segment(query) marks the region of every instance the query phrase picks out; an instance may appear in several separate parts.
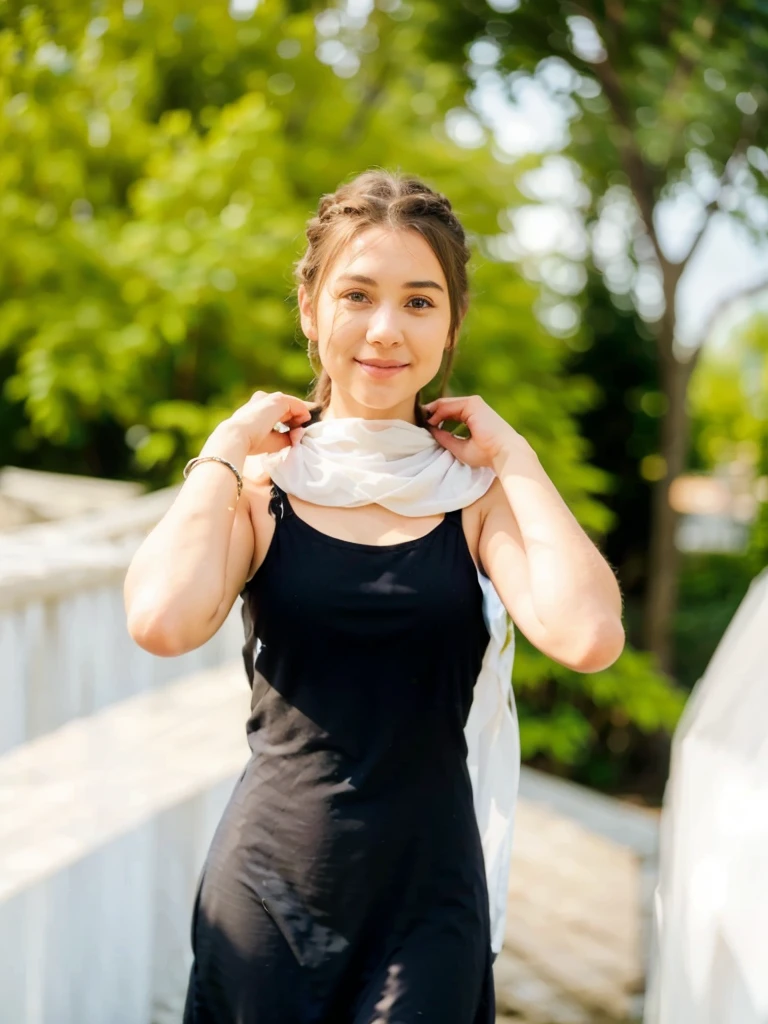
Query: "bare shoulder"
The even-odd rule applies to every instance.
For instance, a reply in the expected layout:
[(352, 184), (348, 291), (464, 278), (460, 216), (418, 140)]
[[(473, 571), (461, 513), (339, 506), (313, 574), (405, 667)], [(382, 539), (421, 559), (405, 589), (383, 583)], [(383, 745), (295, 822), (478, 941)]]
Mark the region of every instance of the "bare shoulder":
[(244, 481), (244, 486), (251, 485), (257, 485), (268, 481), (269, 477), (264, 467), (262, 454), (248, 455), (245, 460), (242, 473)]
[(261, 505), (268, 505), (271, 482), (270, 478), (259, 455), (246, 457), (243, 469), (243, 490), (252, 509), (257, 511)]

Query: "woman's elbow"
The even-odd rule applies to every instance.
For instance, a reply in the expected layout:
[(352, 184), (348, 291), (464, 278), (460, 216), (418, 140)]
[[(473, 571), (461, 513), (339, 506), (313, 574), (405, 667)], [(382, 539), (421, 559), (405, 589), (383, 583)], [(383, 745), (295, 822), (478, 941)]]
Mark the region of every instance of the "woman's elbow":
[(626, 637), (623, 625), (620, 619), (612, 617), (605, 620), (593, 631), (589, 642), (581, 651), (574, 667), (576, 671), (583, 673), (594, 673), (607, 669), (617, 661), (624, 649)]
[(176, 636), (159, 622), (145, 619), (139, 616), (128, 615), (127, 620), (127, 629), (132, 640), (144, 650), (153, 655), (161, 657), (175, 657), (185, 653), (186, 649), (180, 637)]
[(126, 623), (128, 632), (133, 641), (144, 650), (153, 655), (161, 657), (177, 657), (200, 645), (191, 641), (188, 628), (184, 629), (176, 614), (172, 614), (152, 603), (143, 601), (138, 596), (130, 603), (126, 598)]

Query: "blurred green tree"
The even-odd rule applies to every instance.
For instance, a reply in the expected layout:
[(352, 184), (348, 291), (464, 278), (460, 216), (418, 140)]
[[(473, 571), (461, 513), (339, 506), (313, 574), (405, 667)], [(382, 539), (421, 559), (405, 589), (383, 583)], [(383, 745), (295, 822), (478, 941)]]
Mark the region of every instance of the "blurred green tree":
[(737, 513), (747, 524), (751, 518), (746, 552), (688, 552), (683, 556), (681, 579), (681, 603), (673, 625), (676, 642), (675, 674), (680, 683), (689, 690), (702, 675), (722, 635), (744, 597), (752, 579), (768, 566), (768, 317), (764, 311), (741, 316), (726, 330), (718, 330), (701, 355), (689, 389), (692, 431), (691, 469), (724, 480), (736, 472), (744, 489), (730, 513)]
[(768, 565), (768, 312), (762, 309), (744, 318), (729, 331), (727, 345), (706, 349), (691, 383), (692, 432), (694, 448), (700, 467), (711, 471), (740, 459), (755, 478), (755, 507), (747, 557), (751, 574), (755, 575)]
[(44, 8), (28, 4), (2, 16), (0, 42), (3, 155), (1, 230), (10, 243), (0, 258), (0, 354), (5, 370), (3, 419), (9, 424), (5, 454), (27, 452), (27, 463), (54, 466), (68, 448), (67, 467), (109, 474), (128, 470), (130, 451), (118, 443), (122, 432), (139, 454), (135, 470), (152, 473), (156, 483), (169, 479), (215, 421), (258, 386), (306, 387), (310, 366), (297, 344), (290, 268), (303, 242), (303, 226), (322, 193), (367, 165), (414, 168), (451, 196), (477, 242), (497, 231), (498, 210), (514, 191), (510, 168), (494, 161), (487, 148), (461, 149), (442, 130), (437, 106), (459, 101), (455, 76), (447, 66), (412, 62), (407, 55), (425, 27), (382, 15), (350, 28), (356, 47), (370, 54), (362, 70), (352, 48), (323, 49), (334, 26), (280, 4), (263, 5), (251, 18), (233, 18), (219, 3), (169, 3), (161, 8), (111, 1), (94, 11), (64, 3)]
[[(0, 230), (8, 243), (0, 256), (0, 367), (2, 371), (0, 458), (46, 468), (142, 478), (157, 487), (178, 479), (181, 468), (216, 424), (258, 388), (305, 392), (312, 376), (296, 320), (291, 267), (303, 248), (305, 224), (321, 194), (369, 166), (416, 172), (450, 197), (474, 244), (473, 295), (453, 384), (454, 392), (478, 391), (529, 440), (581, 523), (597, 538), (609, 527), (612, 514), (598, 498), (611, 486), (607, 473), (590, 464), (575, 418), (596, 400), (588, 375), (564, 372), (569, 349), (535, 315), (539, 289), (521, 276), (500, 245), (521, 167), (501, 158), (484, 132), (459, 145), (447, 130), (445, 116), (465, 99), (460, 73), (448, 62), (422, 57), (438, 8), (383, 5), (364, 16), (279, 1), (260, 5), (252, 15), (232, 17), (218, 1), (178, 0), (150, 7), (139, 0), (107, 0), (90, 7), (60, 3), (8, 5), (0, 14)], [(536, 651), (523, 655), (516, 676), (533, 701), (521, 704), (524, 750), (555, 763), (587, 763), (617, 721), (647, 731), (672, 728), (681, 705), (644, 656), (628, 648), (611, 672), (588, 678), (556, 669)], [(578, 693), (567, 715), (557, 709)]]
[[(670, 628), (677, 599), (679, 555), (674, 542), (676, 515), (668, 500), (670, 482), (684, 471), (689, 448), (688, 385), (702, 345), (682, 347), (677, 336), (676, 299), (680, 281), (715, 215), (732, 218), (756, 236), (765, 230), (768, 186), (765, 109), (768, 102), (768, 12), (761, 0), (744, 0), (737, 4), (683, 2), (674, 5), (658, 0), (629, 4), (619, 0), (597, 3), (550, 0), (468, 0), (446, 7), (428, 38), (428, 54), (464, 70), (468, 86), (482, 81), (514, 101), (532, 79), (561, 105), (570, 127), (564, 153), (577, 164), (588, 195), (581, 214), (594, 242), (596, 225), (607, 215), (617, 217), (625, 229), (625, 247), (603, 267), (609, 286), (637, 308), (652, 329), (665, 408), (661, 420), (645, 605), (645, 643), (667, 671), (671, 664)], [(659, 222), (664, 203), (686, 203), (694, 224), (683, 250), (672, 253), (659, 236)], [(482, 122), (483, 110), (475, 104), (474, 113)]]
[[(582, 331), (570, 342), (573, 348), (568, 359), (568, 371), (590, 378), (599, 393), (592, 405), (577, 415), (580, 431), (590, 444), (590, 462), (611, 474), (611, 488), (604, 501), (613, 514), (613, 524), (605, 539), (604, 552), (609, 561), (617, 567), (627, 602), (627, 612), (632, 611), (644, 587), (650, 528), (651, 487), (645, 468), (659, 450), (659, 417), (663, 414), (665, 403), (659, 389), (659, 374), (651, 330), (633, 308), (621, 308), (614, 303), (602, 275), (588, 259), (586, 284), (580, 296)], [(636, 625), (636, 615), (628, 623), (633, 640), (641, 641)]]

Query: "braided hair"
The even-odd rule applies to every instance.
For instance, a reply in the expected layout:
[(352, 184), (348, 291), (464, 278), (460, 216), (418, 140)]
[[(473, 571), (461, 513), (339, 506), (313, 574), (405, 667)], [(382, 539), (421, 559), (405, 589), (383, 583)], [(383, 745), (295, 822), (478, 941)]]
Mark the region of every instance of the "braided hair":
[[(294, 267), (295, 282), (305, 286), (316, 315), (318, 297), (328, 270), (348, 243), (369, 227), (378, 226), (417, 230), (432, 248), (442, 268), (448, 287), (450, 315), (449, 345), (445, 355), (440, 394), (444, 394), (451, 371), (459, 329), (468, 305), (467, 265), (470, 253), (464, 230), (446, 196), (432, 189), (416, 177), (370, 169), (320, 199), (316, 215), (306, 225), (307, 248)], [(330, 401), (331, 380), (319, 361), (317, 342), (309, 341), (309, 356), (316, 378), (309, 396), (324, 411)], [(418, 395), (414, 415), (418, 424), (425, 426)]]

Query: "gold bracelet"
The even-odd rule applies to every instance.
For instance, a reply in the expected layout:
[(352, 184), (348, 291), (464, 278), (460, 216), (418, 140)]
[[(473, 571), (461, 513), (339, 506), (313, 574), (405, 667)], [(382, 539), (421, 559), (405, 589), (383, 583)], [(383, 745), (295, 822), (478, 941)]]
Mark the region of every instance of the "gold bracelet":
[(243, 486), (243, 480), (241, 475), (236, 466), (224, 458), (214, 455), (200, 456), (190, 459), (183, 471), (183, 478), (186, 479), (190, 471), (196, 465), (208, 461), (216, 461), (228, 467), (235, 475), (237, 479), (237, 498), (239, 499)]

